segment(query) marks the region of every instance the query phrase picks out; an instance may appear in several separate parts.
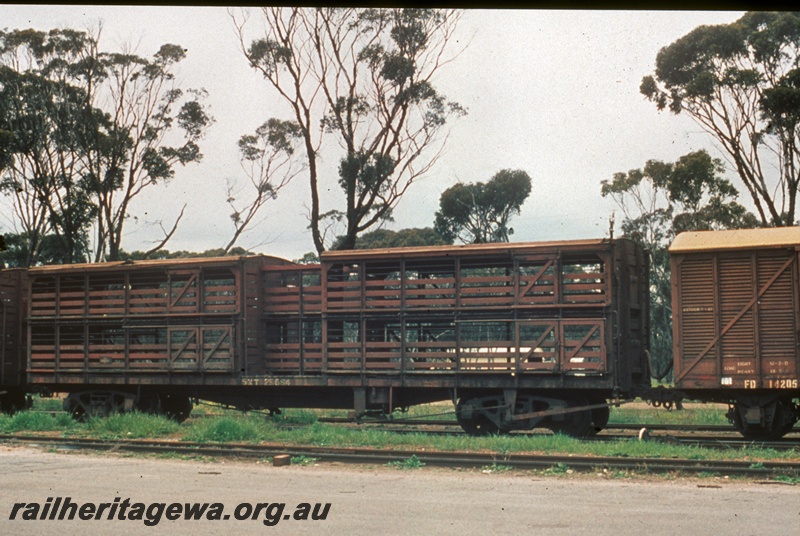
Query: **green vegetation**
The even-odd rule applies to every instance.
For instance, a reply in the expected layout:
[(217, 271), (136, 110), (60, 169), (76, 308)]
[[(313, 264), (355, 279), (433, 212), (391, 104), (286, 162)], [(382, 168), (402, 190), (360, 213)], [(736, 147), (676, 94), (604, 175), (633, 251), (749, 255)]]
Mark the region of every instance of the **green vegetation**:
[(275, 425), (263, 418), (245, 416), (237, 418), (228, 416), (206, 419), (193, 423), (184, 433), (183, 439), (198, 442), (253, 442), (262, 441), (268, 438)]
[(305, 466), (312, 465), (318, 462), (319, 460), (318, 458), (306, 456), (292, 456), (291, 459), (291, 464)]
[(774, 480), (783, 483), (791, 485), (800, 485), (800, 477), (794, 477), (783, 475), (779, 475), (774, 478)]
[(138, 413), (124, 413), (102, 418), (90, 418), (85, 427), (91, 432), (93, 436), (105, 439), (110, 438), (134, 439), (143, 438), (162, 438), (177, 433), (181, 426), (174, 421), (162, 416)]
[[(496, 462), (484, 469), (495, 473), (507, 470), (504, 460), (512, 453), (528, 453), (664, 459), (675, 458), (702, 460), (747, 460), (757, 467), (765, 461), (797, 459), (797, 452), (755, 448), (717, 450), (652, 440), (624, 439), (607, 442), (591, 442), (554, 434), (513, 434), (485, 437), (472, 437), (464, 435), (440, 436), (423, 433), (399, 434), (374, 426), (353, 427), (317, 422), (318, 417), (332, 412), (304, 410), (290, 410), (271, 418), (260, 412), (243, 414), (213, 406), (199, 407), (208, 416), (191, 418), (181, 425), (159, 416), (134, 413), (103, 418), (94, 418), (85, 423), (75, 423), (64, 413), (51, 414), (34, 411), (21, 412), (12, 417), (0, 416), (0, 433), (35, 432), (56, 432), (82, 437), (121, 438), (169, 437), (177, 440), (207, 443), (266, 443), (288, 445), (370, 447), (398, 450), (480, 451), (495, 454)], [(698, 404), (687, 405), (687, 410), (668, 412), (662, 409), (646, 408), (638, 405), (612, 409), (612, 422), (668, 422), (690, 424), (723, 424), (725, 406)], [(441, 415), (449, 407), (441, 403), (414, 409), (412, 416)], [(393, 466), (409, 470), (421, 462), (415, 455)], [(557, 466), (548, 470), (546, 474), (565, 474), (569, 468)], [(292, 460), (294, 464), (304, 465), (314, 463), (314, 458)], [(613, 474), (614, 479), (629, 476)]]
[(499, 473), (504, 473), (510, 471), (514, 469), (514, 466), (508, 465), (493, 463), (492, 465), (484, 466), (481, 471), (486, 474)]
[(53, 415), (45, 413), (41, 413), (25, 411), (17, 413), (11, 417), (0, 413), (0, 432), (7, 433), (16, 433), (24, 431), (38, 432), (53, 431), (64, 431), (73, 428), (76, 424), (67, 413)]
[(400, 461), (393, 461), (386, 464), (388, 467), (392, 467), (397, 469), (404, 470), (420, 469), (426, 465), (425, 463), (420, 460), (416, 455), (412, 455), (412, 456), (404, 460)]
[(617, 408), (611, 408), (610, 423), (615, 424), (667, 424), (690, 425), (730, 425), (725, 415), (727, 411), (727, 406), (718, 404), (707, 404), (691, 403), (685, 405), (685, 409), (668, 411), (662, 408), (654, 408), (649, 406), (644, 408), (640, 404), (624, 406)]
[(36, 396), (35, 395), (32, 399), (33, 404), (32, 409), (39, 411), (61, 411), (62, 409), (63, 401), (59, 398), (47, 398)]
[(560, 475), (569, 474), (572, 472), (569, 468), (567, 464), (563, 463), (558, 463), (552, 467), (541, 472), (544, 474), (553, 475)]

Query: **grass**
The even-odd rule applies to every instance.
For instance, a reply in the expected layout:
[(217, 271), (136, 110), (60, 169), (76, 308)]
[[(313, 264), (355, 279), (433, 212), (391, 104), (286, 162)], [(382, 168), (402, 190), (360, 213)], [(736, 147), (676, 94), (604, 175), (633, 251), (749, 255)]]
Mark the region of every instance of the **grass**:
[(730, 425), (725, 415), (727, 411), (727, 405), (715, 404), (688, 403), (684, 405), (685, 409), (681, 410), (674, 409), (670, 411), (662, 408), (645, 407), (641, 404), (622, 406), (618, 408), (611, 408), (610, 423), (617, 424), (666, 424), (689, 425)]
[(182, 439), (198, 442), (256, 442), (266, 440), (275, 428), (275, 424), (268, 421), (261, 417), (244, 416), (238, 417), (225, 416), (217, 418), (206, 419), (192, 423), (185, 431)]
[(319, 458), (304, 456), (292, 456), (291, 459), (291, 464), (296, 465), (305, 466), (312, 465), (316, 464), (319, 460)]
[(86, 428), (93, 436), (105, 439), (118, 439), (161, 438), (173, 435), (181, 429), (179, 424), (165, 417), (134, 412), (114, 415), (103, 418), (91, 418), (86, 424)]
[[(425, 434), (399, 434), (371, 427), (354, 428), (316, 422), (322, 412), (303, 410), (290, 410), (272, 419), (260, 413), (241, 414), (213, 406), (202, 406), (218, 417), (195, 418), (179, 424), (162, 417), (135, 413), (92, 419), (85, 423), (76, 423), (65, 414), (51, 414), (32, 412), (21, 412), (12, 417), (0, 416), (0, 433), (16, 433), (26, 431), (67, 433), (71, 435), (107, 438), (174, 438), (179, 440), (206, 443), (242, 442), (247, 443), (266, 442), (291, 445), (369, 447), (403, 450), (481, 451), (494, 454), (496, 471), (502, 467), (508, 454), (517, 453), (612, 456), (620, 457), (747, 460), (754, 464), (769, 460), (798, 459), (797, 452), (749, 448), (723, 451), (654, 441), (622, 440), (610, 442), (587, 442), (565, 436), (548, 434), (513, 434), (487, 437), (453, 436), (437, 436)], [(711, 405), (695, 405), (681, 411), (668, 412), (662, 409), (634, 407), (613, 408), (611, 420), (618, 423), (627, 418), (630, 422), (650, 423), (656, 420), (694, 424), (719, 423), (724, 417), (725, 407)], [(414, 412), (418, 415), (441, 413), (444, 406), (439, 404), (419, 408)], [(555, 475), (564, 468), (555, 467), (551, 472)], [(287, 429), (286, 424), (304, 425)]]
[(60, 411), (63, 409), (62, 405), (63, 401), (59, 398), (47, 398), (38, 396), (34, 396), (32, 409), (40, 411)]
[(481, 471), (485, 474), (492, 474), (505, 473), (513, 470), (514, 468), (513, 466), (502, 464), (493, 463), (492, 465), (484, 466)]
[(38, 432), (53, 431), (63, 431), (72, 429), (77, 425), (67, 413), (53, 415), (45, 413), (40, 413), (24, 411), (10, 416), (0, 414), (0, 430), (4, 433), (16, 433), (24, 431), (34, 431)]
[(404, 460), (400, 461), (393, 461), (386, 464), (387, 466), (402, 470), (409, 470), (420, 469), (426, 465), (426, 464), (419, 459), (416, 455), (412, 455), (412, 456)]

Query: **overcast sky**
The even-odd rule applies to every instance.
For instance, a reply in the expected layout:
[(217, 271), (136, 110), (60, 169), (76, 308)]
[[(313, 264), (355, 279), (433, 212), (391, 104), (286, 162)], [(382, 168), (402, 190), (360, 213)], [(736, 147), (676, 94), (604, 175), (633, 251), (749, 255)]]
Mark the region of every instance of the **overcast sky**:
[[(672, 161), (691, 151), (706, 148), (715, 156), (721, 156), (708, 137), (687, 117), (658, 112), (638, 91), (642, 77), (653, 72), (657, 52), (700, 25), (729, 23), (741, 17), (742, 12), (674, 11), (467, 10), (459, 27), (460, 40), (468, 47), (438, 75), (437, 89), (468, 109), (469, 114), (453, 123), (445, 153), (428, 176), (410, 190), (396, 211), (391, 229), (431, 226), (441, 193), (457, 182), (486, 181), (503, 168), (524, 169), (533, 179), (532, 193), (513, 223), (515, 241), (606, 237), (613, 201), (600, 197), (600, 183), (617, 172), (642, 167), (648, 159)], [(103, 22), (102, 47), (107, 50), (133, 45), (138, 55), (151, 56), (164, 43), (177, 43), (189, 50), (178, 74), (185, 86), (206, 88), (211, 112), (216, 121), (202, 144), (203, 162), (178, 169), (174, 181), (141, 197), (131, 211), (138, 219), (127, 223), (124, 250), (149, 249), (161, 233), (157, 221), (171, 222), (185, 202), (188, 211), (168, 248), (197, 251), (224, 246), (234, 232), (225, 200), (227, 181), (241, 178), (236, 141), (280, 110), (278, 101), (257, 73), (247, 66), (225, 7), (165, 7), (0, 5), (0, 24), (6, 29), (92, 28)], [(307, 184), (300, 178), (264, 209), (263, 221), (240, 240), (239, 245), (261, 253), (293, 259), (313, 250), (306, 217)], [(7, 220), (0, 215), (0, 232), (10, 231)], [(334, 189), (336, 177), (329, 177)]]

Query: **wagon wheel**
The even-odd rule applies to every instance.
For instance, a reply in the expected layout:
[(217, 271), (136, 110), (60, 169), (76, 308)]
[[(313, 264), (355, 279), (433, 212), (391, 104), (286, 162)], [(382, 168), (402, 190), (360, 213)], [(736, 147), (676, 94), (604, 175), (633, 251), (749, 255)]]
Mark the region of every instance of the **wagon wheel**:
[(458, 403), (456, 409), (456, 415), (458, 423), (467, 434), (473, 436), (483, 436), (501, 433), (503, 431), (484, 414), (472, 412), (472, 416), (468, 418), (464, 415), (463, 407), (472, 400), (461, 400)]
[[(563, 415), (563, 420), (557, 421), (553, 421), (549, 428), (555, 433), (559, 433), (573, 437), (580, 438), (587, 437), (593, 430), (593, 413), (590, 409), (568, 413)], [(585, 400), (581, 399), (567, 401), (568, 407), (578, 407), (588, 405)]]
[(771, 422), (764, 426), (745, 423), (742, 419), (742, 414), (748, 407), (740, 404), (734, 404), (733, 416), (732, 420), (735, 428), (745, 439), (753, 441), (772, 441), (780, 439), (793, 428), (794, 422), (790, 413), (793, 409), (784, 405), (782, 401), (777, 401), (774, 414)]
[(72, 409), (71, 414), (72, 419), (78, 422), (86, 422), (88, 419), (87, 413), (83, 407), (78, 405)]
[[(591, 428), (588, 433), (591, 435), (595, 435), (604, 429), (608, 424), (610, 416), (610, 408), (606, 406), (602, 408), (596, 408), (591, 410)], [(606, 401), (596, 401), (592, 404), (603, 403)]]
[(179, 423), (183, 422), (190, 416), (193, 406), (190, 398), (185, 396), (167, 395), (162, 401), (162, 410), (167, 417)]

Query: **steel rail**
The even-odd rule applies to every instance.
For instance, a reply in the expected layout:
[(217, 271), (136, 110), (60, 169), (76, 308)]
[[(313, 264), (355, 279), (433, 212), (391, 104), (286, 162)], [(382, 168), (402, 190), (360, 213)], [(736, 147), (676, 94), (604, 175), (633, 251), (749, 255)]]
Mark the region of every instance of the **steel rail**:
[[(610, 422), (604, 427), (604, 431), (615, 430), (632, 430), (637, 432), (643, 428), (652, 431), (666, 431), (695, 433), (699, 432), (720, 433), (730, 433), (739, 434), (732, 425), (708, 425), (641, 423), (618, 423)], [(373, 418), (369, 417), (360, 419), (356, 419), (345, 417), (318, 417), (317, 422), (329, 424), (389, 425), (459, 427), (459, 423), (455, 420), (441, 419), (407, 418), (387, 419)], [(190, 415), (190, 418), (209, 418), (225, 416), (221, 414), (210, 414), (199, 413)], [(32, 413), (42, 413), (51, 415), (66, 414), (60, 410), (31, 410)], [(800, 436), (800, 423), (786, 435), (794, 434)]]
[(118, 452), (167, 453), (225, 458), (267, 458), (281, 454), (297, 457), (314, 458), (326, 462), (373, 464), (401, 463), (414, 456), (421, 464), (443, 467), (478, 467), (506, 466), (518, 469), (537, 470), (557, 469), (561, 471), (571, 470), (582, 472), (602, 470), (621, 470), (652, 473), (676, 472), (696, 474), (700, 473), (768, 478), (777, 476), (800, 477), (800, 461), (790, 462), (767, 461), (754, 463), (750, 461), (706, 460), (542, 455), (507, 453), (446, 452), (440, 451), (394, 450), (348, 447), (341, 448), (267, 444), (256, 445), (237, 443), (216, 444), (144, 440), (107, 440), (7, 435), (0, 435), (0, 441), (9, 444), (45, 445), (49, 448), (80, 449)]

